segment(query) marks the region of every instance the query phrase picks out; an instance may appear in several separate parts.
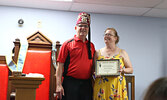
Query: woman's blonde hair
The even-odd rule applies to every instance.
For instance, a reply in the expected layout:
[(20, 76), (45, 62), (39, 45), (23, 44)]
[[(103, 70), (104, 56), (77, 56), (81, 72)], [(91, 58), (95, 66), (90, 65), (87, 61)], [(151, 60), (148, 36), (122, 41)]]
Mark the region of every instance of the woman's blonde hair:
[(108, 28), (105, 30), (105, 34), (107, 30), (115, 31), (114, 32), (116, 38), (117, 36), (117, 39), (115, 43), (116, 45), (119, 41), (119, 37), (117, 32), (116, 29), (112, 28)]

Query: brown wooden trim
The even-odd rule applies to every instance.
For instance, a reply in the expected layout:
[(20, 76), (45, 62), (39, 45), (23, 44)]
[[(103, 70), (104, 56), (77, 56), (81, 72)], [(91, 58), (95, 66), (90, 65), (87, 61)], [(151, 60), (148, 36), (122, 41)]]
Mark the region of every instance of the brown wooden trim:
[(48, 44), (52, 44), (52, 41), (42, 34), (41, 32), (37, 31), (37, 32), (27, 38), (28, 43), (37, 43)]
[(6, 60), (5, 56), (0, 55), (0, 64), (6, 64)]
[(131, 100), (135, 100), (135, 76), (133, 75), (125, 75), (127, 88), (128, 94), (129, 92), (129, 84), (128, 83), (132, 84), (131, 85), (130, 90), (131, 88)]

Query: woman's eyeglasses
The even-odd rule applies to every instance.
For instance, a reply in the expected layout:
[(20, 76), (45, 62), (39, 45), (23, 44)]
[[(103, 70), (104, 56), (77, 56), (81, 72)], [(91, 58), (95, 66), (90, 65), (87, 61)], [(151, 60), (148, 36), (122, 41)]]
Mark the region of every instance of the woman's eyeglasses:
[(115, 36), (109, 33), (105, 33), (107, 34), (103, 34), (103, 36)]

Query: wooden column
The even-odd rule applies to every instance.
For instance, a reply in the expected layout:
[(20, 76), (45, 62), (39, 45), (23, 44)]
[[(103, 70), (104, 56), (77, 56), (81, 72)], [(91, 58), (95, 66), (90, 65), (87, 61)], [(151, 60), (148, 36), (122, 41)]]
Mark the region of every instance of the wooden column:
[(17, 77), (9, 76), (9, 81), (10, 79), (12, 84), (15, 88), (16, 90), (16, 95), (15, 100), (35, 100), (36, 98), (36, 90), (45, 78), (40, 78), (34, 77), (36, 78), (32, 77), (25, 77), (19, 76)]
[(6, 61), (5, 56), (0, 55), (0, 64), (6, 64)]
[(57, 64), (58, 53), (59, 55), (60, 47), (61, 45), (59, 41), (56, 41), (56, 50), (57, 48), (56, 55), (56, 62)]
[[(130, 97), (131, 95), (131, 100), (135, 100), (135, 76), (133, 75), (125, 75), (127, 88), (128, 94), (130, 93), (128, 92), (131, 91)], [(130, 89), (132, 89), (130, 91), (129, 89), (129, 84), (128, 83), (132, 84), (131, 85)]]
[(15, 46), (14, 47), (13, 53), (14, 53), (13, 61), (17, 64), (18, 57), (20, 46), (20, 39), (16, 38), (18, 39), (14, 39), (16, 40), (13, 42)]

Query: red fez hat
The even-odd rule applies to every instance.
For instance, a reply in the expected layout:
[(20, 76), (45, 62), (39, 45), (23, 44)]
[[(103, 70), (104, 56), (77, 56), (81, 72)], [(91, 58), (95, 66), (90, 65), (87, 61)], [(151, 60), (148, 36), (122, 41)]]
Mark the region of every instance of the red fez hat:
[(77, 23), (76, 24), (84, 23), (89, 25), (90, 27), (90, 14), (89, 14), (85, 12), (81, 12), (81, 14), (80, 12), (77, 19)]

